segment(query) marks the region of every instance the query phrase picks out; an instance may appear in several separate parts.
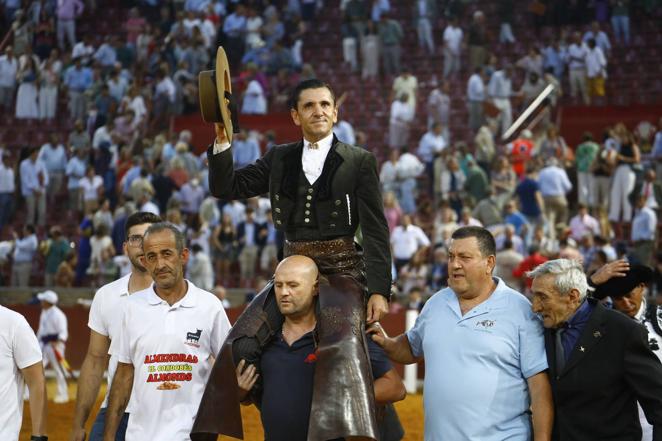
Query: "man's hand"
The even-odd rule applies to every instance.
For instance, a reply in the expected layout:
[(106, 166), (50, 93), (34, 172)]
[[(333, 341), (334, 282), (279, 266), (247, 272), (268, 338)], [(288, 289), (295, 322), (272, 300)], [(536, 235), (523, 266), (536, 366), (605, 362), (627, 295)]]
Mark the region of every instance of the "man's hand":
[(229, 142), (224, 124), (222, 123), (215, 123), (214, 125), (216, 136), (216, 143), (219, 144), (227, 143)]
[(609, 280), (614, 277), (625, 277), (630, 268), (629, 262), (623, 259), (619, 259), (608, 263), (599, 268), (594, 274), (590, 276), (590, 280), (596, 285), (600, 285), (607, 282)]
[(367, 326), (366, 330), (366, 334), (370, 336), (374, 342), (383, 348), (388, 343), (387, 341), (389, 338), (384, 329), (382, 328), (380, 323), (377, 321)]
[(368, 301), (367, 310), (366, 323), (370, 324), (379, 320), (388, 313), (388, 304), (386, 299), (384, 296), (375, 293), (371, 295)]
[(252, 388), (256, 382), (259, 376), (254, 365), (249, 365), (245, 367), (246, 363), (243, 358), (238, 364), (236, 370), (237, 381), (239, 388), (240, 395), (239, 397), (240, 401), (243, 401), (248, 393)]

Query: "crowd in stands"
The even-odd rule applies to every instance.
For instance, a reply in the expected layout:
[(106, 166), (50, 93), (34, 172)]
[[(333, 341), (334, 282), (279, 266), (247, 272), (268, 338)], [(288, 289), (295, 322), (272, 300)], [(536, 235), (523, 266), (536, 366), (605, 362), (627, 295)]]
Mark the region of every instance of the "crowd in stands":
[[(341, 121), (334, 130), (341, 140), (371, 148), (383, 160), (380, 170), (386, 216), (390, 227), (397, 292), (417, 303), (445, 285), (447, 240), (458, 225), (482, 225), (493, 231), (498, 244), (497, 273), (516, 288), (526, 289), (524, 273), (547, 258), (568, 257), (581, 259), (587, 271), (622, 255), (649, 265), (662, 265), (662, 256), (655, 255), (659, 214), (662, 207), (662, 119), (629, 128), (617, 122), (602, 133), (586, 133), (580, 146), (568, 146), (556, 127), (554, 110), (563, 95), (562, 85), (568, 85), (574, 103), (604, 105), (608, 66), (614, 45), (630, 44), (629, 14), (635, 3), (626, 0), (585, 2), (532, 2), (526, 12), (540, 28), (554, 30), (531, 40), (523, 57), (510, 60), (494, 56), (494, 47), (510, 47), (519, 39), (513, 13), (520, 5), (512, 0), (497, 1), (498, 33), (488, 27), (485, 14), (467, 2), (423, 0), (408, 2), (410, 21), (397, 16), (388, 0), (341, 0), (342, 21), (337, 45), (348, 70), (365, 80), (386, 81), (391, 105), (384, 140), (367, 140), (347, 121)], [(135, 210), (155, 212), (185, 231), (193, 254), (187, 271), (197, 286), (210, 290), (216, 285), (259, 289), (263, 279), (271, 275), (282, 239), (274, 229), (267, 197), (224, 203), (209, 196), (206, 154), (195, 155), (190, 132), (170, 133), (170, 117), (198, 111), (197, 72), (210, 68), (218, 43), (224, 46), (232, 67), (242, 115), (286, 110), (288, 94), (300, 79), (315, 77), (315, 60), (305, 63), (302, 56), (306, 35), (335, 3), (310, 0), (269, 1), (131, 1), (120, 31), (103, 37), (75, 31), (82, 17), (103, 6), (98, 2), (77, 0), (4, 0), (4, 30), (11, 35), (0, 56), (0, 115), (23, 119), (71, 121), (67, 138), (54, 134), (42, 146), (27, 146), (19, 152), (0, 149), (0, 239), (0, 263), (11, 269), (0, 273), (5, 285), (98, 286), (130, 270), (122, 250), (124, 221)], [(425, 97), (414, 66), (402, 63), (402, 42), (408, 32), (415, 32), (422, 52), (440, 59)], [(500, 140), (514, 118), (550, 84), (555, 87), (539, 124), (505, 143)], [(232, 140), (235, 166), (250, 164), (274, 144), (271, 134), (243, 131)], [(451, 87), (464, 86), (470, 136), (456, 138), (451, 122)], [(48, 211), (66, 206), (78, 228), (67, 228), (66, 221), (48, 222)], [(417, 140), (417, 123), (428, 130)], [(23, 207), (21, 228), (14, 221)], [(44, 278), (35, 272), (43, 262)]]

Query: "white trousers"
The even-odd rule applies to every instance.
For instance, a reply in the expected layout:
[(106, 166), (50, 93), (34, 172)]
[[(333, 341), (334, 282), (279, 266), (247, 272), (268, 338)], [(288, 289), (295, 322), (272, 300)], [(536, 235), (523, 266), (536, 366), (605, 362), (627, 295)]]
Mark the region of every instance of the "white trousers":
[(622, 164), (617, 167), (612, 180), (610, 194), (609, 209), (609, 213), (608, 217), (610, 221), (617, 222), (630, 222), (632, 219), (632, 207), (629, 200), (629, 194), (634, 190), (636, 176), (629, 165)]
[(63, 358), (65, 354), (65, 346), (63, 342), (47, 343), (42, 348), (44, 368), (50, 365), (55, 373), (57, 388), (57, 393), (56, 397), (68, 399), (68, 389), (64, 369), (58, 361), (53, 348), (53, 344)]

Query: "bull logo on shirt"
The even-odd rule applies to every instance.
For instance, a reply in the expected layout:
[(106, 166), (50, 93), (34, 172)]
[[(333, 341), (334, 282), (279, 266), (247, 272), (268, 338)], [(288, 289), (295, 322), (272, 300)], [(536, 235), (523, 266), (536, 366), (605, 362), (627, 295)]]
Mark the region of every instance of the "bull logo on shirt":
[(476, 322), (476, 326), (479, 327), (481, 327), (485, 329), (490, 328), (494, 326), (495, 322), (494, 320), (484, 320)]
[(196, 332), (187, 332), (186, 338), (186, 342), (185, 343), (191, 346), (198, 347), (199, 347), (199, 340), (201, 336), (202, 330), (197, 328)]

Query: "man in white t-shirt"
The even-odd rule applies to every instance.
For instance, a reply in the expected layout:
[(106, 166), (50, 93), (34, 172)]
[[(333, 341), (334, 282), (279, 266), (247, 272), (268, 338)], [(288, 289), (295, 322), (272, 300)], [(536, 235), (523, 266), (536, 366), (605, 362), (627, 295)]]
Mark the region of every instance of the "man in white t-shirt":
[(23, 316), (0, 305), (0, 377), (2, 381), (0, 385), (0, 402), (2, 406), (0, 413), (0, 439), (4, 441), (18, 441), (22, 420), (24, 387), (27, 383), (30, 399), (30, 410), (32, 426), (32, 440), (41, 441), (47, 441), (46, 432), (46, 389), (42, 361), (42, 352), (35, 334)]
[[(104, 371), (108, 365), (108, 385), (112, 384), (112, 379), (117, 367), (117, 356), (108, 357), (108, 352), (111, 342), (119, 335), (123, 306), (131, 294), (143, 290), (151, 285), (153, 279), (140, 261), (142, 254), (142, 239), (144, 233), (150, 225), (161, 221), (160, 217), (144, 212), (138, 212), (128, 216), (125, 228), (125, 240), (123, 246), (124, 253), (131, 263), (131, 273), (102, 287), (96, 292), (91, 306), (88, 324), (90, 335), (88, 350), (80, 372), (76, 401), (76, 408), (70, 441), (82, 441), (86, 435), (84, 427), (96, 400), (103, 377)], [(106, 411), (108, 404), (108, 392), (106, 395), (92, 427), (89, 437), (89, 441), (100, 441), (103, 435)], [(130, 402), (116, 433), (116, 440), (123, 440), (128, 421), (131, 404)]]
[(430, 240), (419, 226), (412, 224), (410, 215), (406, 214), (402, 216), (401, 225), (397, 226), (392, 232), (390, 240), (393, 252), (395, 266), (398, 272), (402, 266), (408, 263), (413, 256), (423, 248), (430, 246)]
[(58, 296), (53, 290), (48, 290), (37, 294), (37, 298), (41, 303), (42, 310), (40, 315), (39, 326), (37, 333), (37, 337), (41, 345), (43, 356), (44, 367), (50, 365), (55, 374), (57, 388), (57, 392), (53, 402), (58, 403), (65, 403), (69, 401), (67, 380), (66, 379), (69, 373), (65, 371), (65, 367), (63, 363), (65, 352), (65, 343), (68, 338), (68, 321), (63, 311), (56, 306), (58, 302)]
[(132, 398), (133, 403), (125, 440), (130, 441), (157, 440), (181, 441), (190, 439), (190, 432), (216, 355), (231, 327), (221, 302), (215, 295), (196, 287), (184, 278), (184, 270), (189, 257), (189, 250), (184, 247), (185, 239), (177, 227), (169, 223), (158, 223), (149, 227), (145, 233), (143, 243), (143, 263), (154, 280), (152, 286), (132, 296), (125, 305), (120, 337), (114, 340), (110, 352), (118, 357), (118, 366), (111, 388), (104, 437), (104, 441), (112, 441), (127, 402)]
[(443, 34), (444, 69), (443, 74), (445, 78), (452, 74), (458, 75), (457, 74), (460, 70), (460, 60), (463, 37), (463, 30), (458, 26), (456, 17), (452, 17)]

